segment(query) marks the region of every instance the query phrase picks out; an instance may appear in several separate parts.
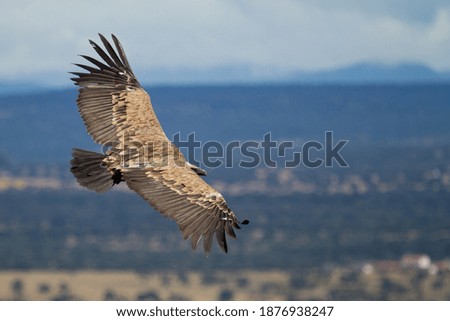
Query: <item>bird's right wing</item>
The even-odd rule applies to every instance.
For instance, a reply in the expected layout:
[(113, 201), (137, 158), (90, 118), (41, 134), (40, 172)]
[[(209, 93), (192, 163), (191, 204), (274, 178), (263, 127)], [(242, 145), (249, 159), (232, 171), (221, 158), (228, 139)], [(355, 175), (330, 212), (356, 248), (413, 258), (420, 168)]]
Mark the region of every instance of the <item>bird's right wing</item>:
[[(153, 207), (164, 215), (176, 221), (185, 239), (190, 237), (192, 246), (195, 249), (202, 238), (205, 253), (210, 253), (214, 234), (220, 247), (227, 253), (226, 233), (233, 238), (236, 238), (233, 228), (239, 229), (239, 222), (235, 215), (227, 205), (222, 195), (209, 185), (188, 167), (181, 167), (176, 166), (165, 168), (151, 168), (127, 169), (122, 171), (125, 180), (129, 187), (150, 203)], [(241, 223), (247, 224), (248, 220)]]

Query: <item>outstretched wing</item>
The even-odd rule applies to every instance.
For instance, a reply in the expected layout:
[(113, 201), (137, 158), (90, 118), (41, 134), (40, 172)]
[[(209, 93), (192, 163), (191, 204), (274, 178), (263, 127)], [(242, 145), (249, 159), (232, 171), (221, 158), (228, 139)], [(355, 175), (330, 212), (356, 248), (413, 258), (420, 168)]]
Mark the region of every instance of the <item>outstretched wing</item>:
[(90, 66), (82, 64), (74, 64), (84, 69), (87, 72), (71, 72), (78, 77), (72, 79), (79, 88), (79, 95), (77, 101), (80, 114), (87, 128), (88, 132), (96, 143), (103, 144), (115, 142), (128, 131), (135, 133), (147, 133), (156, 139), (166, 139), (165, 135), (153, 110), (149, 96), (139, 83), (130, 66), (124, 51), (118, 39), (112, 35), (116, 51), (103, 35), (99, 34), (101, 40), (105, 48), (106, 52), (92, 40), (89, 41), (103, 62), (91, 57), (83, 55), (81, 56), (95, 66)]
[[(112, 35), (116, 50), (112, 46), (101, 34), (100, 36), (106, 52), (91, 40), (90, 43), (101, 58), (103, 62), (87, 56), (81, 56), (92, 63), (95, 67), (79, 64), (75, 64), (88, 72), (73, 72), (77, 77), (71, 79), (79, 86), (78, 107), (89, 133), (98, 144), (111, 144), (112, 147), (104, 161), (106, 165), (121, 172), (121, 178), (136, 192), (164, 215), (176, 221), (185, 239), (191, 238), (191, 246), (195, 249), (202, 238), (205, 252), (210, 253), (215, 233), (219, 246), (226, 252), (227, 248), (225, 233), (234, 238), (235, 234), (233, 228), (240, 228), (238, 219), (228, 207), (222, 195), (201, 179), (198, 175), (207, 173), (193, 165), (189, 164), (167, 138), (160, 125), (153, 110), (149, 96), (140, 85), (133, 73), (121, 45), (116, 37)], [(125, 134), (129, 135), (128, 140), (122, 139)], [(247, 224), (248, 220), (241, 223)]]
[[(185, 167), (171, 167), (166, 169), (151, 168), (145, 169), (124, 171), (123, 175), (128, 186), (151, 204), (156, 209), (166, 216), (176, 221), (185, 239), (191, 238), (191, 245), (194, 250), (203, 237), (204, 252), (209, 253), (211, 249), (214, 233), (220, 247), (226, 252), (228, 248), (225, 233), (234, 238), (236, 237), (233, 228), (240, 229), (238, 220), (234, 214), (228, 207), (222, 195), (205, 182), (193, 171)], [(244, 221), (240, 224), (247, 224), (249, 221)]]

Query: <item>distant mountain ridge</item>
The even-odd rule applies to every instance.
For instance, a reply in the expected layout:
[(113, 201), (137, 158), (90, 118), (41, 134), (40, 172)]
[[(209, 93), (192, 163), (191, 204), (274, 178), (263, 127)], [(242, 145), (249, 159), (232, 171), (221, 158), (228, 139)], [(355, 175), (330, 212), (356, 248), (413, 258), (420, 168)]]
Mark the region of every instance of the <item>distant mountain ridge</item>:
[(142, 83), (185, 84), (189, 83), (198, 84), (205, 84), (218, 83), (216, 84), (251, 83), (255, 84), (262, 83), (275, 83), (326, 84), (330, 83), (359, 84), (382, 83), (427, 83), (450, 82), (450, 72), (438, 72), (426, 65), (418, 63), (403, 63), (390, 65), (378, 63), (358, 63), (347, 66), (321, 71), (304, 71), (300, 70), (286, 71), (282, 71), (275, 68), (258, 66), (245, 65), (223, 66), (197, 70), (189, 68), (181, 69), (159, 69), (149, 70), (141, 75)]
[(5, 80), (0, 80), (0, 95), (11, 95), (23, 93), (33, 93), (45, 90), (49, 90), (47, 88), (33, 83), (29, 81), (12, 81), (12, 82)]
[(375, 63), (361, 63), (335, 69), (321, 72), (294, 72), (288, 80), (295, 82), (339, 83), (417, 83), (440, 82), (445, 82), (450, 81), (450, 72), (438, 72), (425, 65), (416, 63), (406, 63), (390, 65)]
[[(438, 72), (426, 65), (418, 63), (404, 63), (388, 65), (386, 64), (365, 62), (322, 71), (282, 70), (270, 66), (239, 64), (235, 65), (226, 65), (208, 68), (155, 68), (142, 70), (137, 73), (141, 83), (153, 86), (158, 85), (202, 85), (247, 84), (356, 84), (413, 83), (417, 84), (450, 82), (450, 72)], [(34, 93), (51, 89), (62, 89), (61, 84), (57, 87), (43, 83), (34, 83), (29, 79), (22, 81), (8, 81), (0, 78), (0, 95), (5, 95), (25, 93)], [(69, 84), (68, 77), (64, 83)], [(46, 78), (52, 78), (49, 73)]]

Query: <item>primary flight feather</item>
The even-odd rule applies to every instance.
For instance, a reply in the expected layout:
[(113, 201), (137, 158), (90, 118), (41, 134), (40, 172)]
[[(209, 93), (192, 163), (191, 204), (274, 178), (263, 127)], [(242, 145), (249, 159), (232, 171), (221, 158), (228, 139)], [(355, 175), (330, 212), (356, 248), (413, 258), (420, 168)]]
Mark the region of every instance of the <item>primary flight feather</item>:
[(187, 162), (179, 150), (169, 140), (163, 130), (154, 112), (149, 95), (139, 83), (133, 72), (119, 40), (112, 34), (115, 49), (103, 35), (99, 34), (105, 50), (92, 41), (89, 42), (103, 61), (84, 55), (81, 56), (93, 65), (76, 64), (84, 72), (72, 72), (76, 77), (71, 79), (80, 87), (77, 102), (79, 112), (86, 126), (88, 132), (95, 142), (109, 147), (108, 151), (104, 154), (73, 148), (71, 164), (71, 171), (81, 185), (97, 192), (104, 192), (123, 181), (132, 189), (162, 214), (174, 220), (177, 224), (185, 239), (190, 238), (194, 250), (203, 238), (203, 247), (206, 254), (211, 251), (214, 233), (219, 246), (226, 252), (228, 248), (225, 234), (236, 238), (233, 228), (240, 229), (239, 224), (248, 224), (247, 220), (240, 222), (225, 201), (222, 195), (202, 179), (199, 175), (206, 175), (205, 171)]

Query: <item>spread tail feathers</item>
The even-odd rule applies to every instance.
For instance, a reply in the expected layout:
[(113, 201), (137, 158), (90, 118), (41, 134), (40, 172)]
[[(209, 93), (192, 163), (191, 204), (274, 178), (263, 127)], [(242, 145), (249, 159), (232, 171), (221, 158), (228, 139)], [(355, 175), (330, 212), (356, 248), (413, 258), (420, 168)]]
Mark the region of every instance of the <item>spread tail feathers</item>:
[(118, 184), (123, 179), (119, 170), (111, 171), (107, 167), (102, 166), (102, 162), (105, 157), (105, 155), (99, 153), (78, 149), (73, 149), (72, 154), (73, 158), (71, 161), (71, 171), (77, 180), (79, 184), (91, 190), (93, 190), (99, 193), (105, 192), (111, 188), (114, 184)]

